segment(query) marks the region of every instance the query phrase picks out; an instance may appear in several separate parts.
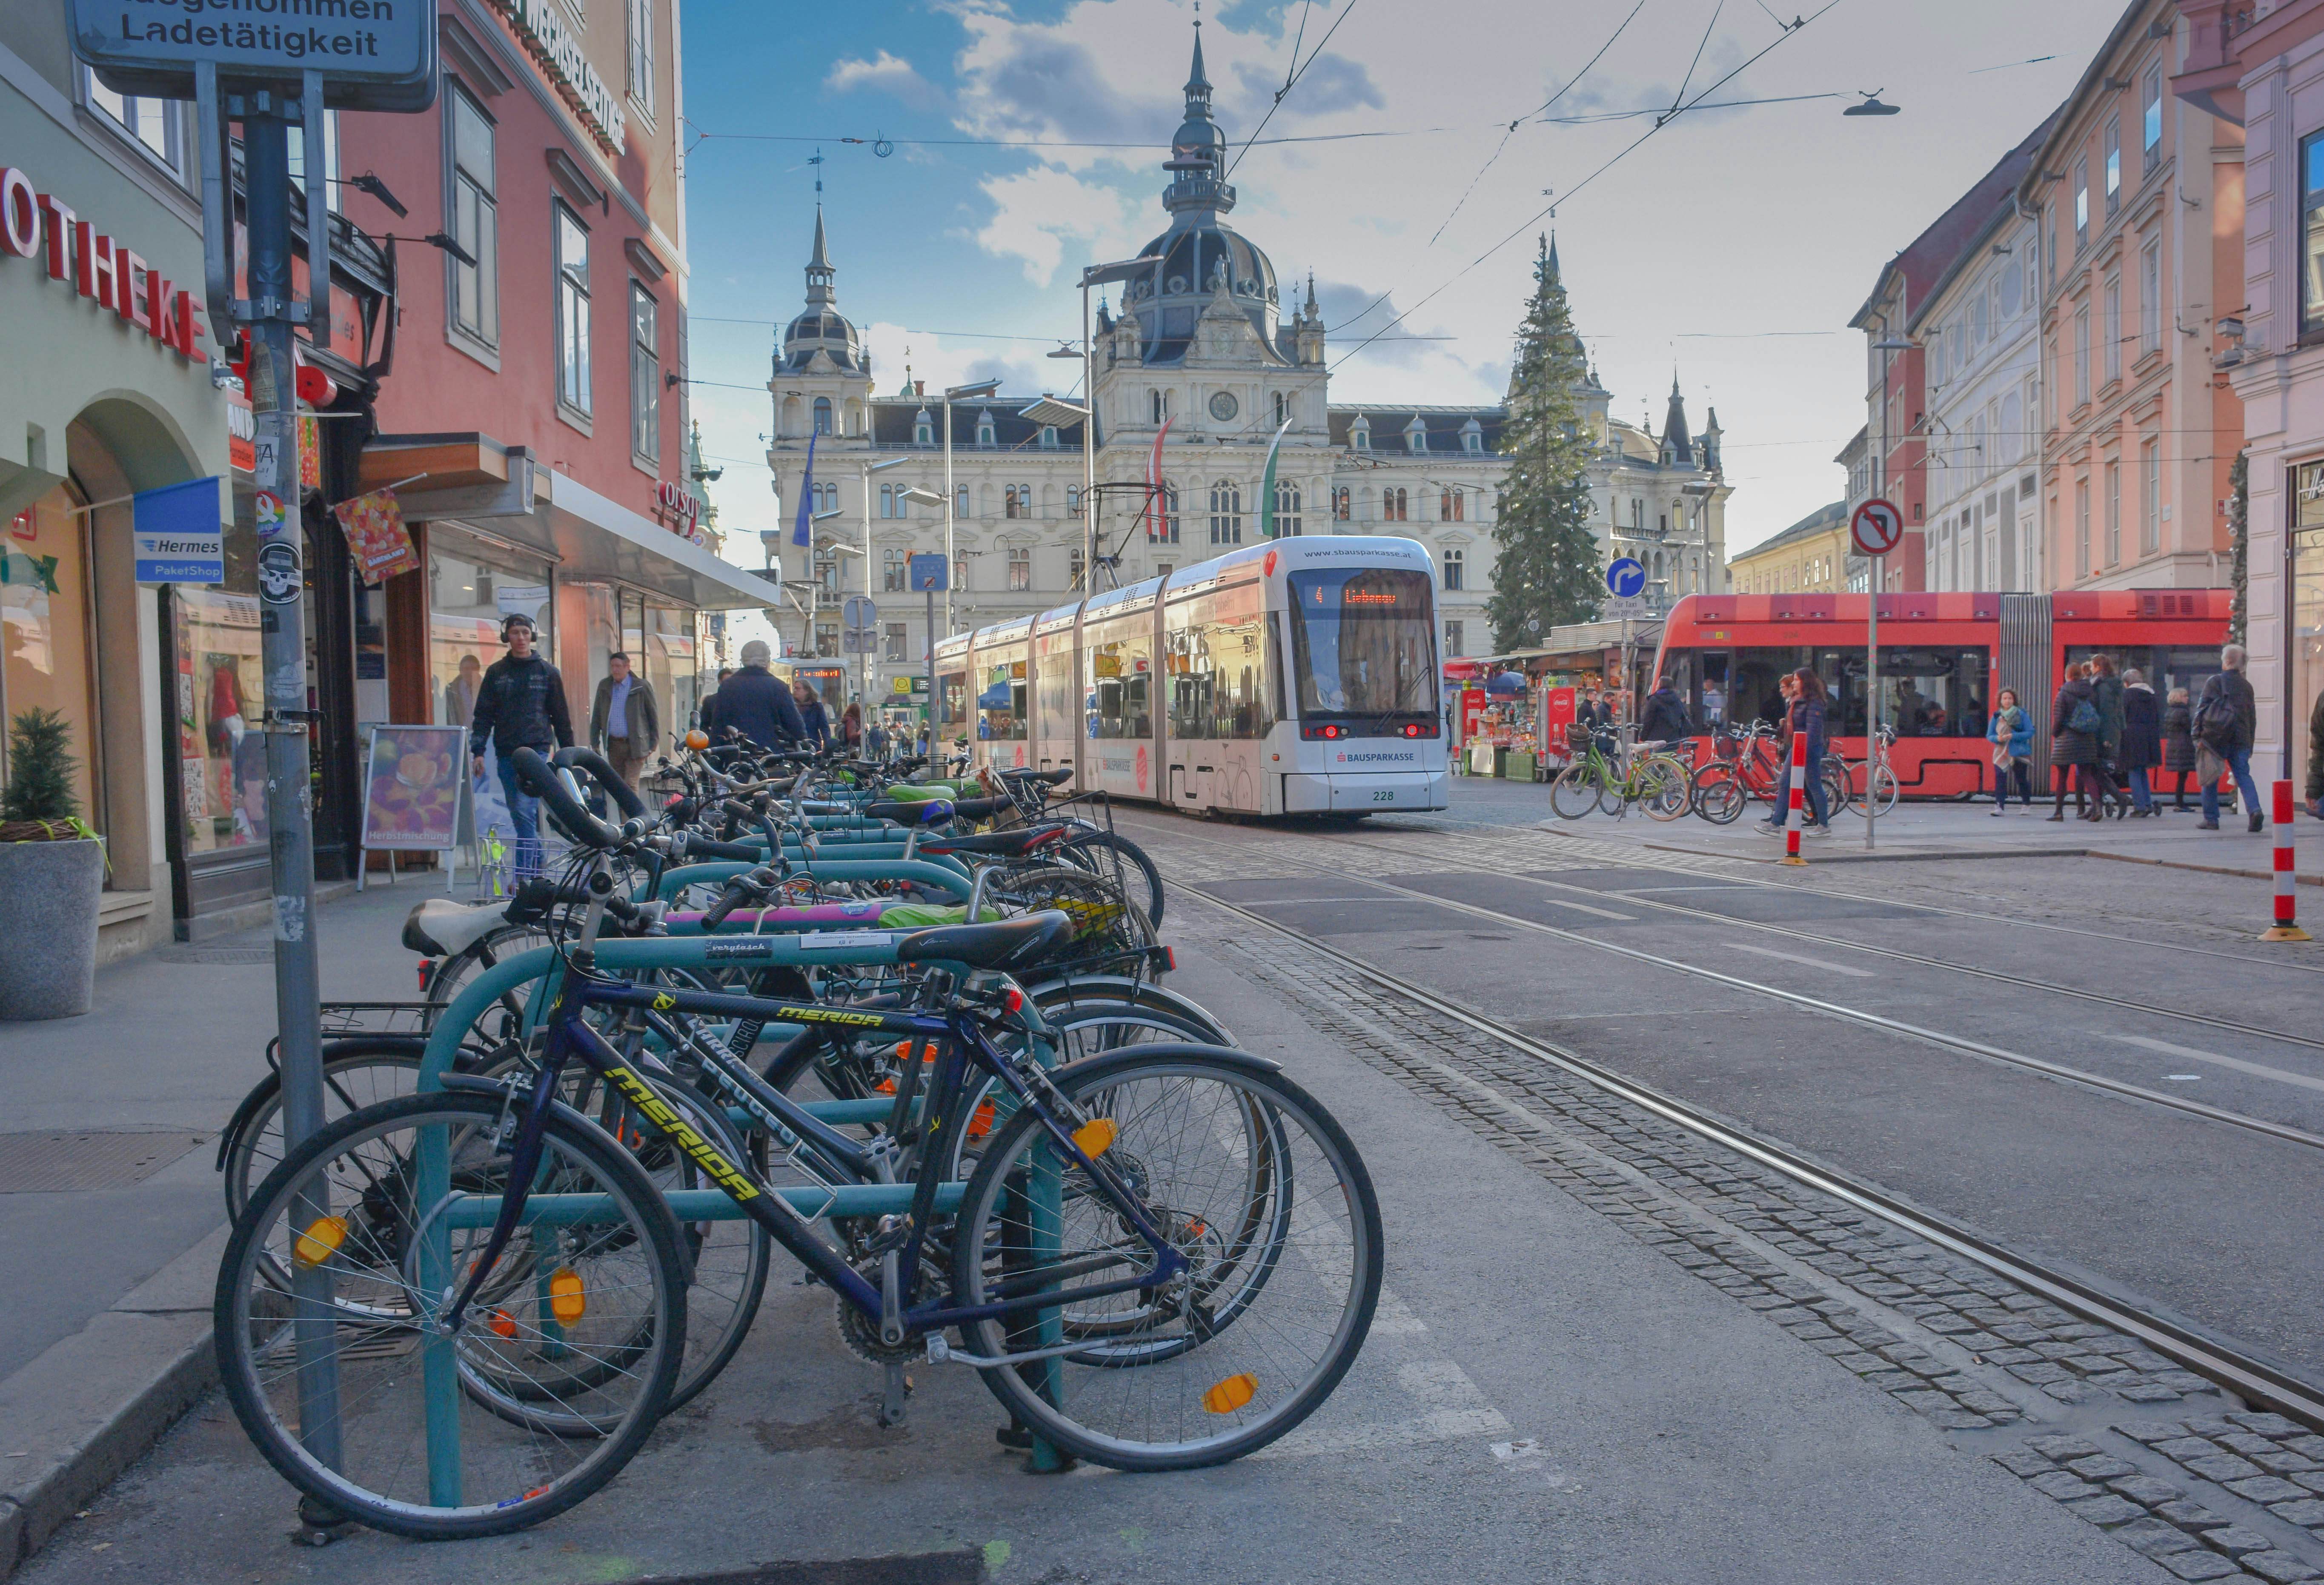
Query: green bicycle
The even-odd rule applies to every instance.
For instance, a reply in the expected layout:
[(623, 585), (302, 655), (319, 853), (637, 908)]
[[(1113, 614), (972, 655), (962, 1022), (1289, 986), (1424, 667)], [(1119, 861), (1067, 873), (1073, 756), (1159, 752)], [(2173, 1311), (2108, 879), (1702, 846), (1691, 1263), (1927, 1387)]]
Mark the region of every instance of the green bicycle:
[(1622, 765), (1609, 758), (1592, 737), (1575, 734), (1576, 757), (1552, 782), (1550, 799), (1553, 812), (1562, 819), (1578, 819), (1595, 808), (1623, 816), (1631, 803), (1640, 804), (1649, 816), (1660, 821), (1675, 820), (1691, 807), (1691, 772), (1685, 762), (1661, 749), (1642, 754), (1628, 749)]

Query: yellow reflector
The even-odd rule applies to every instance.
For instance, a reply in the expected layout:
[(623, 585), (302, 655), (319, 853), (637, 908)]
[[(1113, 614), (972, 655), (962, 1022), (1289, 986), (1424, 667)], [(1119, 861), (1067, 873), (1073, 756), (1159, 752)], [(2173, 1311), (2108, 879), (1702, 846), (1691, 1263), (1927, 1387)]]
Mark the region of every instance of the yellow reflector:
[(1248, 1373), (1240, 1373), (1222, 1380), (1206, 1390), (1202, 1398), (1203, 1406), (1210, 1413), (1219, 1415), (1231, 1413), (1247, 1405), (1253, 1398), (1258, 1385), (1255, 1377)]
[(561, 1268), (553, 1274), (549, 1281), (550, 1308), (557, 1321), (566, 1326), (579, 1322), (586, 1312), (586, 1304), (582, 1279), (571, 1268)]
[(338, 1250), (346, 1234), (347, 1227), (345, 1221), (333, 1215), (317, 1219), (294, 1242), (293, 1254), (297, 1264), (309, 1267), (319, 1265)]
[(1077, 1147), (1088, 1156), (1093, 1160), (1102, 1156), (1110, 1147), (1117, 1134), (1116, 1125), (1109, 1119), (1099, 1118), (1093, 1120), (1074, 1131), (1071, 1137)]

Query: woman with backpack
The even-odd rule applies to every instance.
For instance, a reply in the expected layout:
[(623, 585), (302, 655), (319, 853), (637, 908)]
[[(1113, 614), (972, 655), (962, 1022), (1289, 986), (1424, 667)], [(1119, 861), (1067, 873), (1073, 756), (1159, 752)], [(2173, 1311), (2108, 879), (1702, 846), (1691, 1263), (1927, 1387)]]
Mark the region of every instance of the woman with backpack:
[(2188, 812), (2186, 797), (2190, 778), (2198, 769), (2198, 756), (2192, 735), (2192, 712), (2189, 691), (2183, 687), (2172, 687), (2169, 692), (2162, 716), (2163, 769), (2176, 777), (2174, 812)]
[(2124, 722), (2118, 760), (2126, 776), (2135, 805), (2132, 815), (2138, 818), (2156, 815), (2150, 774), (2162, 760), (2161, 711), (2153, 691), (2137, 668), (2125, 670), (2122, 705)]
[(2009, 779), (2014, 772), (2024, 814), (2032, 813), (2030, 765), (2031, 723), (2027, 713), (2020, 706), (2015, 690), (2005, 687), (1998, 692), (1997, 707), (1990, 719), (1987, 735), (1993, 750), (1995, 806), (1992, 817), (2002, 817), (2006, 810)]
[[(2074, 786), (2080, 819), (2102, 820), (2105, 782), (2098, 769), (2099, 733), (2102, 723), (2087, 663), (2075, 663), (2067, 668), (2067, 679), (2053, 700), (2052, 763), (2057, 772), (2056, 804), (2050, 821), (2061, 821), (2069, 782)], [(2096, 790), (2098, 806), (2095, 812), (2089, 807), (2089, 794)]]

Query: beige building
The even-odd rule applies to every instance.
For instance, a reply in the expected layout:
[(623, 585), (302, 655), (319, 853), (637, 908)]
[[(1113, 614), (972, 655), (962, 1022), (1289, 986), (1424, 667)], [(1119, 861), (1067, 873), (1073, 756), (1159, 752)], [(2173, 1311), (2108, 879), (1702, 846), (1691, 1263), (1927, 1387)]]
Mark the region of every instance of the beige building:
[(1729, 591), (1735, 594), (1844, 593), (1849, 557), (1849, 507), (1847, 502), (1836, 502), (1820, 509), (1766, 541), (1735, 556), (1727, 563)]

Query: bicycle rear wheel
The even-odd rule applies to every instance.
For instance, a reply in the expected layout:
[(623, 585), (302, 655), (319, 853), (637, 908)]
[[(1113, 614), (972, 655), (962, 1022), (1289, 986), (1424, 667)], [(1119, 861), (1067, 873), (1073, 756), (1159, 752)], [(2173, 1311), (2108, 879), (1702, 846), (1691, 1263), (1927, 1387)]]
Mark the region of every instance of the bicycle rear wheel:
[(1060, 861), (1099, 875), (1110, 881), (1118, 874), (1127, 894), (1146, 913), (1149, 926), (1157, 927), (1162, 920), (1165, 903), (1163, 882), (1157, 867), (1147, 854), (1133, 843), (1111, 832), (1092, 831), (1065, 838), (1056, 852)]
[(1558, 775), (1551, 784), (1550, 803), (1554, 813), (1562, 819), (1579, 819), (1599, 806), (1601, 789), (1589, 761), (1582, 760), (1570, 765)]
[(1727, 825), (1738, 818), (1750, 799), (1730, 766), (1720, 761), (1701, 767), (1693, 777), (1690, 797), (1695, 814), (1714, 825)]
[[(573, 1506), (604, 1485), (636, 1452), (664, 1409), (684, 1349), (686, 1292), (678, 1240), (667, 1208), (631, 1156), (599, 1130), (560, 1107), (548, 1119), (536, 1194), (589, 1196), (588, 1220), (567, 1221), (537, 1200), (455, 1335), (432, 1332), (447, 1291), (481, 1254), (490, 1229), (468, 1226), (462, 1202), (499, 1193), (509, 1175), (499, 1096), (454, 1092), (411, 1095), (353, 1112), (302, 1142), (255, 1190), (223, 1257), (214, 1312), (215, 1350), (226, 1398), (261, 1452), (298, 1489), (357, 1523), (417, 1539), (469, 1538), (521, 1529)], [(301, 1334), (309, 1345), (336, 1344), (336, 1379), (307, 1387), (336, 1410), (338, 1451), (328, 1459), (308, 1448), (299, 1358)], [(285, 1294), (270, 1268), (296, 1272), (296, 1292)]]
[[(1285, 1435), (1329, 1396), (1361, 1349), (1379, 1297), (1383, 1240), (1374, 1189), (1352, 1144), (1320, 1104), (1268, 1064), (1236, 1051), (1187, 1045), (1152, 1045), (1059, 1069), (1056, 1086), (1088, 1113), (1108, 1187), (1067, 1157), (1029, 1110), (1014, 1114), (986, 1150), (964, 1199), (954, 1242), (954, 1302), (965, 1305), (1055, 1298), (962, 1330), (965, 1344), (983, 1357), (1055, 1348), (1050, 1357), (982, 1372), (1020, 1423), (1065, 1451), (1109, 1467), (1139, 1471), (1196, 1468), (1231, 1461)], [(1154, 1287), (1077, 1298), (1076, 1292), (1153, 1270), (1149, 1245), (1130, 1231), (1126, 1195), (1187, 1261), (1186, 1270)]]
[(1676, 760), (1656, 756), (1641, 765), (1637, 781), (1638, 795), (1648, 816), (1665, 823), (1685, 815), (1691, 806), (1691, 789), (1686, 770)]

